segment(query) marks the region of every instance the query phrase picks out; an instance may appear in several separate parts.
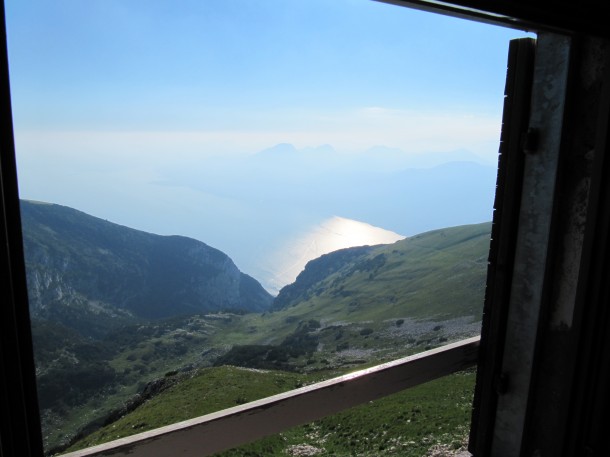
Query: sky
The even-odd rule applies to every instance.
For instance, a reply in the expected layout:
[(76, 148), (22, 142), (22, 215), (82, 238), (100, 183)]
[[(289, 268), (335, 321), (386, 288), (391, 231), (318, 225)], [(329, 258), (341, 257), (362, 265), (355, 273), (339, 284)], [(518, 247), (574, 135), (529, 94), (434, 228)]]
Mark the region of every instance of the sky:
[(226, 0), (222, 1), (96, 0), (20, 1), (7, 1), (10, 66), (16, 128), (26, 140), (34, 141), (27, 135), (54, 132), (44, 140), (50, 148), (65, 150), (67, 141), (78, 142), (86, 132), (103, 148), (125, 144), (129, 150), (152, 147), (155, 151), (177, 143), (182, 152), (254, 152), (284, 141), (303, 147), (328, 143), (339, 149), (351, 150), (381, 144), (413, 151), (446, 149), (445, 138), (462, 140), (481, 154), (486, 141), (497, 141), (508, 39), (522, 32), (412, 10), (367, 0)]
[[(494, 165), (498, 148), (508, 43), (510, 39), (527, 35), (523, 32), (418, 11), (368, 0), (172, 0), (7, 0), (6, 5), (10, 72), (20, 191), (22, 197), (67, 205), (116, 222), (156, 233), (190, 235), (228, 252), (240, 266), (249, 264), (243, 243), (234, 240), (246, 231), (263, 232), (264, 226), (253, 226), (262, 213), (268, 219), (271, 209), (257, 211), (249, 200), (185, 178), (189, 173), (212, 180), (220, 173), (235, 170), (247, 177), (249, 170), (261, 174), (272, 166), (261, 160), (253, 169), (250, 162), (226, 162), (255, 156), (279, 144), (291, 144), (298, 151), (319, 151), (328, 145), (338, 166), (381, 149), (406, 158), (435, 153), (447, 162), (468, 157), (481, 164)], [(308, 223), (343, 214), (328, 213), (309, 216)], [(303, 221), (294, 215), (294, 227)]]

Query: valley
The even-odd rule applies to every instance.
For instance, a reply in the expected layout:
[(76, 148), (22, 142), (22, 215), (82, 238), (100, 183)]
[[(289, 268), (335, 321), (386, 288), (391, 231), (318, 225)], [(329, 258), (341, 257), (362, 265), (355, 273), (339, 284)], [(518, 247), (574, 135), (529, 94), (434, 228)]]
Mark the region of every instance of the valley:
[[(23, 202), (24, 240), (43, 431), (47, 453), (60, 452), (71, 445), (84, 446), (125, 435), (107, 431), (122, 427), (116, 418), (126, 422), (132, 434), (178, 419), (161, 410), (150, 414), (140, 408), (156, 402), (169, 406), (174, 400), (163, 399), (172, 392), (184, 398), (199, 398), (189, 408), (180, 406), (184, 418), (220, 409), (392, 359), (405, 356), (479, 333), (485, 284), (490, 223), (447, 228), (417, 235), (391, 244), (350, 248), (332, 252), (309, 262), (293, 283), (282, 288), (274, 299), (254, 279), (240, 272), (226, 255), (202, 243), (182, 237), (162, 237), (119, 226), (58, 205)], [(256, 378), (221, 396), (218, 379), (247, 376)], [(326, 441), (349, 453), (325, 425), (316, 424)], [(460, 399), (469, 397), (474, 379), (472, 374), (456, 374), (464, 383)], [(294, 446), (303, 444), (304, 428), (287, 434), (294, 437)], [(390, 437), (375, 441), (375, 447), (392, 447)], [(196, 396), (186, 393), (193, 382), (203, 394)], [(274, 453), (281, 454), (286, 448), (271, 444)], [(454, 431), (460, 427), (446, 413)], [(449, 441), (458, 443), (457, 434), (451, 432)], [(387, 409), (400, 404), (388, 400)], [(332, 417), (319, 422), (332, 425)], [(392, 439), (402, 442), (400, 431)], [(147, 288), (154, 283), (154, 293)]]

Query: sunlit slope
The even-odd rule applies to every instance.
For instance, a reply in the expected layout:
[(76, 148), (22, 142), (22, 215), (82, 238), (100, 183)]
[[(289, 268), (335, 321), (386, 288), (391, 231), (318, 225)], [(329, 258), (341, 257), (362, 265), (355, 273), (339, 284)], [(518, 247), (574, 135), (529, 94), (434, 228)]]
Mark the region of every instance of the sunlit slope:
[(267, 254), (265, 261), (268, 262), (267, 275), (261, 279), (271, 289), (277, 293), (282, 287), (295, 281), (298, 275), (304, 268), (308, 262), (321, 256), (338, 250), (357, 246), (386, 244), (393, 243), (405, 237), (393, 232), (361, 222), (345, 218), (334, 216), (311, 226), (282, 243), (281, 247)]
[(445, 321), (466, 318), (471, 322), (480, 320), (483, 304), (491, 223), (481, 223), (432, 231), (405, 239), (390, 245), (344, 249), (323, 256), (310, 262), (294, 283), (282, 289), (274, 303), (274, 312), (246, 315), (218, 337), (226, 344), (278, 343), (296, 329), (299, 323), (313, 319), (320, 322), (322, 330), (334, 326), (394, 323), (396, 319)]
[[(314, 450), (316, 455), (336, 456), (365, 455), (420, 456), (433, 446), (440, 444), (456, 449), (465, 439), (470, 418), (474, 372), (453, 375), (338, 414), (231, 451), (221, 455), (250, 456), (267, 456), (306, 455), (293, 453), (299, 446)], [(136, 409), (79, 442), (71, 450), (78, 449), (170, 424), (288, 390), (319, 380), (321, 375), (306, 375), (273, 371), (249, 370), (235, 367), (206, 368), (195, 373), (180, 375), (178, 379), (165, 379), (165, 386), (159, 383), (159, 391)]]
[(90, 446), (195, 417), (203, 415), (300, 387), (307, 381), (320, 378), (300, 374), (277, 371), (265, 371), (234, 367), (220, 367), (216, 368), (207, 368), (184, 374), (176, 374), (157, 381), (155, 387), (149, 386), (145, 401), (132, 412), (124, 414), (119, 420), (95, 432), (74, 446), (69, 450)]
[[(346, 253), (342, 251), (329, 254), (309, 263), (294, 284), (284, 288), (274, 302), (274, 308), (285, 308), (295, 306), (321, 309), (329, 320), (335, 315), (340, 319), (375, 319), (395, 317), (449, 318), (470, 315), (480, 315), (484, 288), (491, 225), (487, 223), (432, 231), (390, 244), (363, 250), (348, 262), (338, 263), (332, 268), (334, 259), (342, 259)], [(331, 274), (323, 275), (316, 281), (307, 281), (320, 268), (324, 268)]]

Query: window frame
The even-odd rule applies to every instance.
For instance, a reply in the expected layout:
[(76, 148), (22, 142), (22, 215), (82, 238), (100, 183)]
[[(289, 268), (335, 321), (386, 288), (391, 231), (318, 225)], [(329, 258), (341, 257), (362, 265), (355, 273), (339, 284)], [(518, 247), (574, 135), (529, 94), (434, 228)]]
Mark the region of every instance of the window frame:
[[(25, 457), (39, 457), (43, 455), (42, 441), (36, 393), (36, 384), (28, 306), (21, 229), (12, 121), (4, 7), (4, 1), (0, 7), (0, 136), (0, 230), (2, 238), (0, 245), (0, 302), (0, 398), (2, 405), (0, 416), (0, 456), (18, 455)], [(557, 4), (551, 12), (543, 2), (513, 1), (486, 2), (465, 0), (442, 2), (427, 0), (376, 0), (385, 2), (463, 18), (523, 29), (549, 30), (562, 33), (585, 32), (590, 35), (605, 37), (610, 36), (601, 5), (596, 2), (582, 2), (578, 5), (565, 3)], [(490, 347), (498, 350), (498, 342), (492, 342)], [(482, 398), (487, 401), (490, 394), (486, 393)], [(425, 353), (420, 361), (431, 355)], [(495, 389), (502, 387), (501, 383), (495, 385)]]
[(9, 79), (4, 1), (0, 6), (0, 238), (0, 404), (0, 456), (42, 457), (43, 448), (38, 407), (35, 372), (28, 303), (19, 204)]

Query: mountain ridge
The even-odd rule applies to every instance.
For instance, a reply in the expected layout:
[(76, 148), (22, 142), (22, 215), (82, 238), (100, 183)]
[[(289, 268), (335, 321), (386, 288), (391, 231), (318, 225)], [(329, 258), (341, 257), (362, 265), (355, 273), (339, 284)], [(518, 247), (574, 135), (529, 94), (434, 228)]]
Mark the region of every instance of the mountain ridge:
[[(389, 244), (340, 249), (310, 261), (294, 283), (283, 288), (271, 308), (271, 298), (256, 280), (238, 271), (228, 255), (188, 237), (154, 235), (114, 224), (67, 207), (22, 201), (24, 240), (40, 404), (46, 447), (66, 446), (84, 425), (83, 431), (99, 427), (110, 413), (149, 384), (174, 373), (225, 364), (261, 369), (280, 369), (304, 374), (327, 373), (390, 360), (475, 334), (479, 331), (491, 224), (486, 223), (435, 230)], [(246, 301), (266, 305), (257, 312), (247, 312)]]
[[(296, 305), (308, 314), (314, 309), (349, 309), (353, 317), (363, 312), (371, 317), (376, 314), (369, 304), (382, 303), (398, 312), (402, 309), (409, 310), (412, 316), (431, 316), (433, 310), (438, 308), (438, 314), (453, 317), (469, 315), (480, 317), (487, 265), (487, 256), (491, 227), (490, 223), (480, 223), (430, 231), (386, 245), (350, 248), (333, 252), (309, 262), (295, 282), (281, 289), (271, 308), (276, 311)], [(443, 294), (437, 293), (442, 283)], [(451, 284), (450, 293), (445, 290)]]
[(257, 281), (240, 271), (226, 254), (202, 242), (182, 236), (160, 236), (118, 225), (65, 206), (21, 201), (24, 246), (30, 306), (33, 317), (44, 318), (61, 322), (83, 333), (90, 324), (95, 328), (88, 336), (98, 336), (105, 328), (136, 321), (215, 311), (228, 308), (262, 312), (270, 306), (272, 298)]

